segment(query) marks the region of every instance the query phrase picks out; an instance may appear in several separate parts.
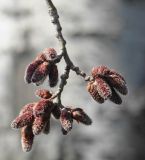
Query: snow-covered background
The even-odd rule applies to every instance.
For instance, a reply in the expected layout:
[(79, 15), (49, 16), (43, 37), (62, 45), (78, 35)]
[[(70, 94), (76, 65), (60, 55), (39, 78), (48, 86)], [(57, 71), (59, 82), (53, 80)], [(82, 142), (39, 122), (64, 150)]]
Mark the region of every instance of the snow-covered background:
[[(118, 106), (110, 102), (100, 105), (93, 100), (86, 91), (86, 85), (82, 78), (72, 73), (64, 90), (62, 99), (64, 105), (72, 105), (81, 107), (93, 118), (93, 124), (89, 127), (75, 124), (71, 133), (67, 136), (62, 136), (59, 123), (55, 120), (51, 120), (51, 131), (49, 135), (40, 135), (35, 140), (33, 148), (30, 153), (23, 153), (21, 148), (19, 131), (12, 130), (10, 127), (11, 122), (19, 112), (20, 108), (25, 104), (37, 100), (34, 94), (36, 86), (25, 84), (23, 78), (26, 65), (35, 57), (38, 52), (47, 47), (55, 47), (58, 51), (58, 44), (55, 38), (55, 33), (48, 14), (47, 6), (45, 0), (41, 1), (37, 0), (0, 0), (0, 94), (0, 160), (94, 160), (144, 160), (145, 158), (145, 62), (145, 4), (144, 0), (75, 0), (71, 1), (65, 0), (53, 0), (59, 12), (64, 36), (67, 41), (68, 52), (73, 62), (89, 74), (92, 67), (97, 65), (104, 64), (121, 72), (126, 79), (129, 87), (129, 95), (123, 98), (123, 104)], [(60, 73), (63, 69), (63, 62), (59, 67)], [(46, 87), (46, 82), (42, 87)]]

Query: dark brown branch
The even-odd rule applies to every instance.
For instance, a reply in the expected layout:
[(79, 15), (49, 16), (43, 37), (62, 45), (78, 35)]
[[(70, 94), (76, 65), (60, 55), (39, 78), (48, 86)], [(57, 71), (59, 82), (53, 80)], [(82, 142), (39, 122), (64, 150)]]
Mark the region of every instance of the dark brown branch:
[(53, 95), (51, 99), (53, 99), (57, 97), (58, 103), (62, 104), (61, 103), (61, 94), (65, 85), (66, 85), (68, 77), (69, 77), (70, 70), (74, 71), (78, 75), (79, 75), (85, 79), (86, 81), (90, 81), (91, 77), (87, 76), (86, 73), (80, 70), (79, 67), (76, 67), (71, 60), (67, 52), (66, 46), (66, 42), (62, 34), (62, 29), (61, 25), (59, 21), (59, 16), (56, 8), (52, 2), (51, 0), (45, 0), (47, 1), (49, 14), (51, 18), (51, 21), (54, 26), (56, 30), (56, 38), (58, 39), (60, 46), (61, 53), (65, 61), (66, 65), (65, 71), (61, 76), (61, 81), (57, 92)]

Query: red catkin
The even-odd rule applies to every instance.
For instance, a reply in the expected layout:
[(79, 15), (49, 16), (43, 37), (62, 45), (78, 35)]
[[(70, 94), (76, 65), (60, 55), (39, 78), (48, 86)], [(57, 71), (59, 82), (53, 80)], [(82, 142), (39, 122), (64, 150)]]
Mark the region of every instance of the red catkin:
[(22, 128), (21, 131), (21, 140), (22, 148), (24, 152), (29, 152), (31, 150), (33, 143), (34, 136), (32, 130), (31, 126), (26, 126)]
[(33, 81), (31, 80), (34, 73), (38, 66), (43, 63), (43, 60), (39, 59), (38, 59), (34, 61), (27, 66), (25, 73), (25, 78), (24, 76), (25, 82), (30, 83)]
[(87, 125), (91, 125), (92, 124), (92, 120), (91, 119), (83, 110), (84, 109), (78, 108), (74, 108), (76, 109), (72, 109), (72, 115), (73, 119), (75, 119), (79, 124), (79, 122), (84, 124)]
[(67, 108), (63, 108), (61, 111), (60, 120), (62, 128), (62, 132), (63, 134), (67, 134), (72, 128), (73, 123), (73, 119), (71, 115), (71, 113), (68, 109), (67, 111)]
[(17, 117), (16, 118), (11, 124), (11, 127), (14, 128), (21, 128), (27, 125), (33, 124), (32, 123), (34, 119), (33, 114), (29, 112), (25, 112), (25, 113)]
[(94, 100), (101, 104), (104, 103), (104, 98), (101, 97), (98, 92), (97, 88), (96, 83), (92, 82), (89, 82), (87, 86), (87, 89), (89, 93), (90, 93)]
[(32, 82), (34, 83), (38, 82), (42, 80), (47, 76), (49, 67), (49, 63), (47, 62), (45, 62), (40, 65), (38, 67), (35, 71), (32, 77)]
[(58, 81), (58, 70), (56, 65), (54, 64), (50, 66), (49, 75), (49, 83), (50, 87), (55, 87)]

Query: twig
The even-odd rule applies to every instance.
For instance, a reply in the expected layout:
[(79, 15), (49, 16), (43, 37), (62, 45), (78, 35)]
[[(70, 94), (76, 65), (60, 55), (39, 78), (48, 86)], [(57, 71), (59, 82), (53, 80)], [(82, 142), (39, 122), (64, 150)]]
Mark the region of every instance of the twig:
[(69, 77), (70, 70), (74, 71), (78, 75), (79, 75), (85, 79), (85, 81), (90, 81), (91, 79), (91, 77), (87, 76), (85, 72), (81, 71), (79, 67), (75, 66), (71, 60), (67, 52), (66, 46), (66, 42), (62, 34), (62, 29), (61, 25), (59, 21), (59, 16), (56, 8), (52, 2), (51, 0), (45, 0), (47, 1), (49, 14), (51, 18), (51, 21), (54, 26), (56, 30), (56, 38), (58, 39), (60, 46), (61, 54), (65, 61), (66, 65), (65, 71), (61, 76), (61, 81), (57, 92), (53, 95), (51, 99), (53, 99), (57, 97), (57, 102), (61, 104), (61, 94), (65, 85), (66, 85), (67, 81), (67, 80)]

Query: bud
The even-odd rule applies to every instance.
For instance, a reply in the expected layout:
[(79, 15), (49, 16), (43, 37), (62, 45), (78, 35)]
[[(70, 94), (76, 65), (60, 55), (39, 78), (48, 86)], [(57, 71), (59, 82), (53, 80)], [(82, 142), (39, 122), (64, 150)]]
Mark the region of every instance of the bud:
[(49, 91), (45, 89), (38, 89), (37, 91), (36, 89), (35, 95), (36, 95), (41, 98), (45, 99), (49, 99), (52, 95), (53, 94)]
[(27, 112), (17, 117), (16, 118), (11, 124), (11, 127), (14, 128), (21, 128), (27, 125), (33, 124), (32, 123), (34, 119), (33, 115), (31, 114), (33, 113)]
[(31, 126), (26, 126), (22, 128), (21, 131), (21, 140), (22, 148), (24, 152), (29, 152), (31, 150), (33, 143), (34, 136), (32, 130)]
[(57, 53), (54, 48), (45, 48), (42, 53), (44, 54), (47, 61), (52, 60), (55, 58), (56, 58), (57, 54)]
[(27, 83), (31, 83), (31, 80), (34, 73), (36, 69), (39, 65), (43, 63), (43, 60), (39, 59), (38, 59), (34, 61), (27, 66), (25, 73), (25, 77), (24, 78)]
[(33, 108), (33, 113), (35, 117), (42, 115), (43, 115), (47, 112), (49, 111), (47, 110), (51, 111), (53, 107), (53, 103), (51, 101), (43, 99), (41, 99)]
[(70, 110), (66, 109), (68, 108), (63, 108), (61, 111), (60, 120), (61, 124), (63, 129), (62, 130), (64, 135), (64, 131), (66, 135), (72, 128), (73, 122), (73, 120)]
[(37, 67), (37, 68), (34, 73), (32, 77), (32, 82), (35, 83), (40, 81), (44, 79), (43, 78), (47, 76), (48, 72), (49, 63), (47, 62), (45, 62), (43, 63)]
[(92, 82), (89, 82), (87, 86), (87, 89), (89, 93), (90, 93), (94, 100), (101, 104), (104, 103), (104, 99), (100, 96), (97, 90), (96, 82), (95, 84), (92, 80)]
[(74, 119), (79, 123), (80, 122), (86, 125), (91, 125), (92, 124), (92, 120), (91, 119), (83, 110), (84, 109), (78, 108), (76, 108), (72, 110), (72, 115), (73, 119)]
[(49, 74), (49, 83), (50, 87), (55, 87), (58, 81), (58, 70), (56, 65), (54, 64), (53, 63), (50, 67)]

